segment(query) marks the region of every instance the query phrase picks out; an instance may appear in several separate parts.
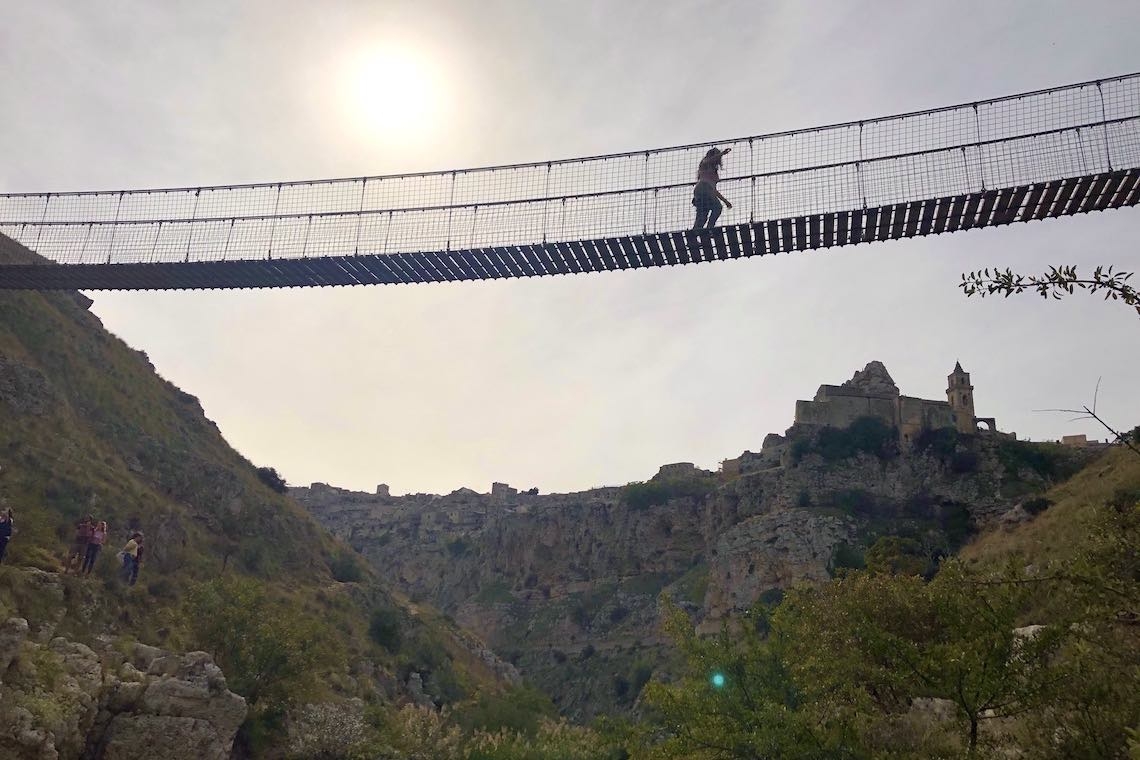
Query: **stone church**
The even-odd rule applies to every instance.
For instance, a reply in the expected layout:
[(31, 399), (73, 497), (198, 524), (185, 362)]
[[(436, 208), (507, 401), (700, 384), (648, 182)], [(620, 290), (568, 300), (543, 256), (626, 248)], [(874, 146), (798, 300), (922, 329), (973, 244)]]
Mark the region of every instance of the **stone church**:
[(795, 426), (804, 428), (828, 426), (840, 428), (846, 427), (860, 417), (875, 417), (898, 430), (902, 446), (910, 444), (924, 431), (945, 428), (956, 428), (960, 433), (971, 434), (979, 432), (979, 425), (984, 425), (987, 432), (996, 432), (995, 419), (976, 417), (971, 376), (957, 363), (949, 376), (946, 401), (924, 399), (902, 395), (884, 365), (878, 361), (873, 361), (842, 385), (821, 385), (811, 401), (797, 400), (795, 412)]

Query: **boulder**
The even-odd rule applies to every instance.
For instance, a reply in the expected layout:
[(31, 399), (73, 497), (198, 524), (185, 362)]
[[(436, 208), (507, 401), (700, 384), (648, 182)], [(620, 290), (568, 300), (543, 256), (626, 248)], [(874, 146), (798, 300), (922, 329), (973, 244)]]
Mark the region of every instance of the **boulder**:
[(231, 743), (247, 712), (246, 702), (241, 696), (228, 691), (211, 689), (205, 686), (173, 678), (163, 678), (151, 683), (142, 695), (141, 704), (142, 711), (152, 715), (191, 718), (204, 721), (212, 725), (219, 736)]
[(107, 730), (99, 757), (103, 760), (149, 760), (155, 758), (166, 760), (229, 760), (233, 738), (220, 737), (214, 726), (207, 721), (195, 718), (151, 715), (121, 714), (113, 718)]
[(136, 643), (132, 649), (131, 654), (131, 664), (140, 671), (144, 673), (148, 671), (155, 660), (161, 657), (168, 655), (169, 653), (159, 648), (140, 643)]
[(0, 684), (3, 683), (4, 674), (20, 651), (21, 647), (29, 635), (29, 626), (27, 620), (20, 618), (11, 618), (0, 625)]

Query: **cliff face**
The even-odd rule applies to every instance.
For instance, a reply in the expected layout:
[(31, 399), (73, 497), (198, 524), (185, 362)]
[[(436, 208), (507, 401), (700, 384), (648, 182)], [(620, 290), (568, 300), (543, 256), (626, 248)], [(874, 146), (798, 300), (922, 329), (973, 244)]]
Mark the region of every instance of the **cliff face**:
[[(397, 497), (350, 492), (323, 485), (292, 489), (292, 495), (324, 525), (363, 554), (385, 578), (413, 598), (434, 603), (481, 637), (551, 695), (564, 712), (577, 719), (629, 707), (648, 674), (668, 661), (668, 648), (657, 630), (657, 596), (663, 591), (680, 601), (711, 631), (729, 614), (773, 600), (794, 583), (823, 581), (852, 557), (858, 559), (880, 534), (911, 536), (925, 557), (953, 551), (973, 525), (996, 521), (1022, 497), (1058, 475), (1056, 451), (1040, 461), (1010, 454), (1030, 445), (981, 437), (944, 441), (941, 447), (906, 453), (856, 451), (843, 457), (809, 439), (800, 444), (772, 435), (767, 449), (738, 477), (703, 475), (690, 482), (657, 478), (646, 485), (539, 496), (523, 494), (480, 495), (465, 489), (447, 496), (420, 495)], [(657, 498), (639, 498), (650, 485)]]

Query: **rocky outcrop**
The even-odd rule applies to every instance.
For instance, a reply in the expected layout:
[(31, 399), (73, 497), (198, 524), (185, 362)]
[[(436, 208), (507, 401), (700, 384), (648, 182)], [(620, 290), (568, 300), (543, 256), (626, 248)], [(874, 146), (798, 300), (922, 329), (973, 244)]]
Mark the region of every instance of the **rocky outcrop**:
[(876, 360), (868, 363), (863, 370), (858, 370), (851, 379), (843, 383), (842, 387), (858, 391), (869, 396), (900, 396), (900, 390), (882, 362)]
[[(1023, 494), (1046, 485), (1034, 473), (1011, 472), (1013, 459), (1002, 459), (999, 440), (980, 436), (952, 443), (946, 450), (865, 451), (838, 457), (793, 432), (788, 436), (768, 436), (760, 453), (733, 460), (718, 476), (677, 465), (677, 478), (658, 478), (643, 487), (657, 490), (651, 498), (631, 499), (623, 488), (602, 488), (574, 494), (478, 494), (463, 488), (447, 496), (356, 493), (321, 484), (292, 490), (292, 495), (328, 528), (363, 554), (387, 580), (416, 601), (425, 601), (450, 614), (552, 696), (566, 714), (578, 719), (632, 706), (615, 697), (615, 677), (634, 682), (633, 671), (664, 661), (664, 642), (659, 631), (658, 597), (663, 591), (682, 604), (705, 630), (715, 630), (726, 616), (762, 603), (772, 603), (795, 584), (823, 582), (844, 562), (856, 561), (880, 534), (900, 533), (916, 539), (931, 558), (951, 552), (973, 526), (998, 521)], [(893, 382), (882, 365), (873, 362), (848, 382), (863, 392), (890, 392)]]
[(0, 625), (0, 728), (0, 757), (13, 760), (134, 760), (159, 757), (169, 760), (224, 760), (229, 757), (236, 732), (247, 714), (245, 699), (227, 690), (224, 676), (207, 653), (177, 654), (138, 644), (129, 660), (104, 640), (98, 653), (88, 646), (58, 637), (43, 645), (29, 638), (27, 621), (15, 617)]

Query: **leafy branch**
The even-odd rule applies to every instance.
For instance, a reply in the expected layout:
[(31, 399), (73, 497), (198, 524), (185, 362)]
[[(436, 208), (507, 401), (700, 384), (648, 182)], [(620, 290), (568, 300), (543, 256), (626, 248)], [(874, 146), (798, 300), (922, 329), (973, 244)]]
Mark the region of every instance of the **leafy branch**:
[(1078, 289), (1091, 293), (1104, 292), (1105, 300), (1119, 300), (1132, 307), (1140, 314), (1140, 294), (1129, 282), (1135, 272), (1116, 271), (1113, 266), (1097, 266), (1090, 278), (1079, 275), (1075, 266), (1052, 266), (1043, 275), (1028, 275), (1016, 273), (1009, 269), (985, 269), (963, 274), (959, 285), (967, 296), (1001, 295), (1005, 297), (1033, 290), (1045, 298), (1059, 299), (1066, 295), (1071, 295)]

